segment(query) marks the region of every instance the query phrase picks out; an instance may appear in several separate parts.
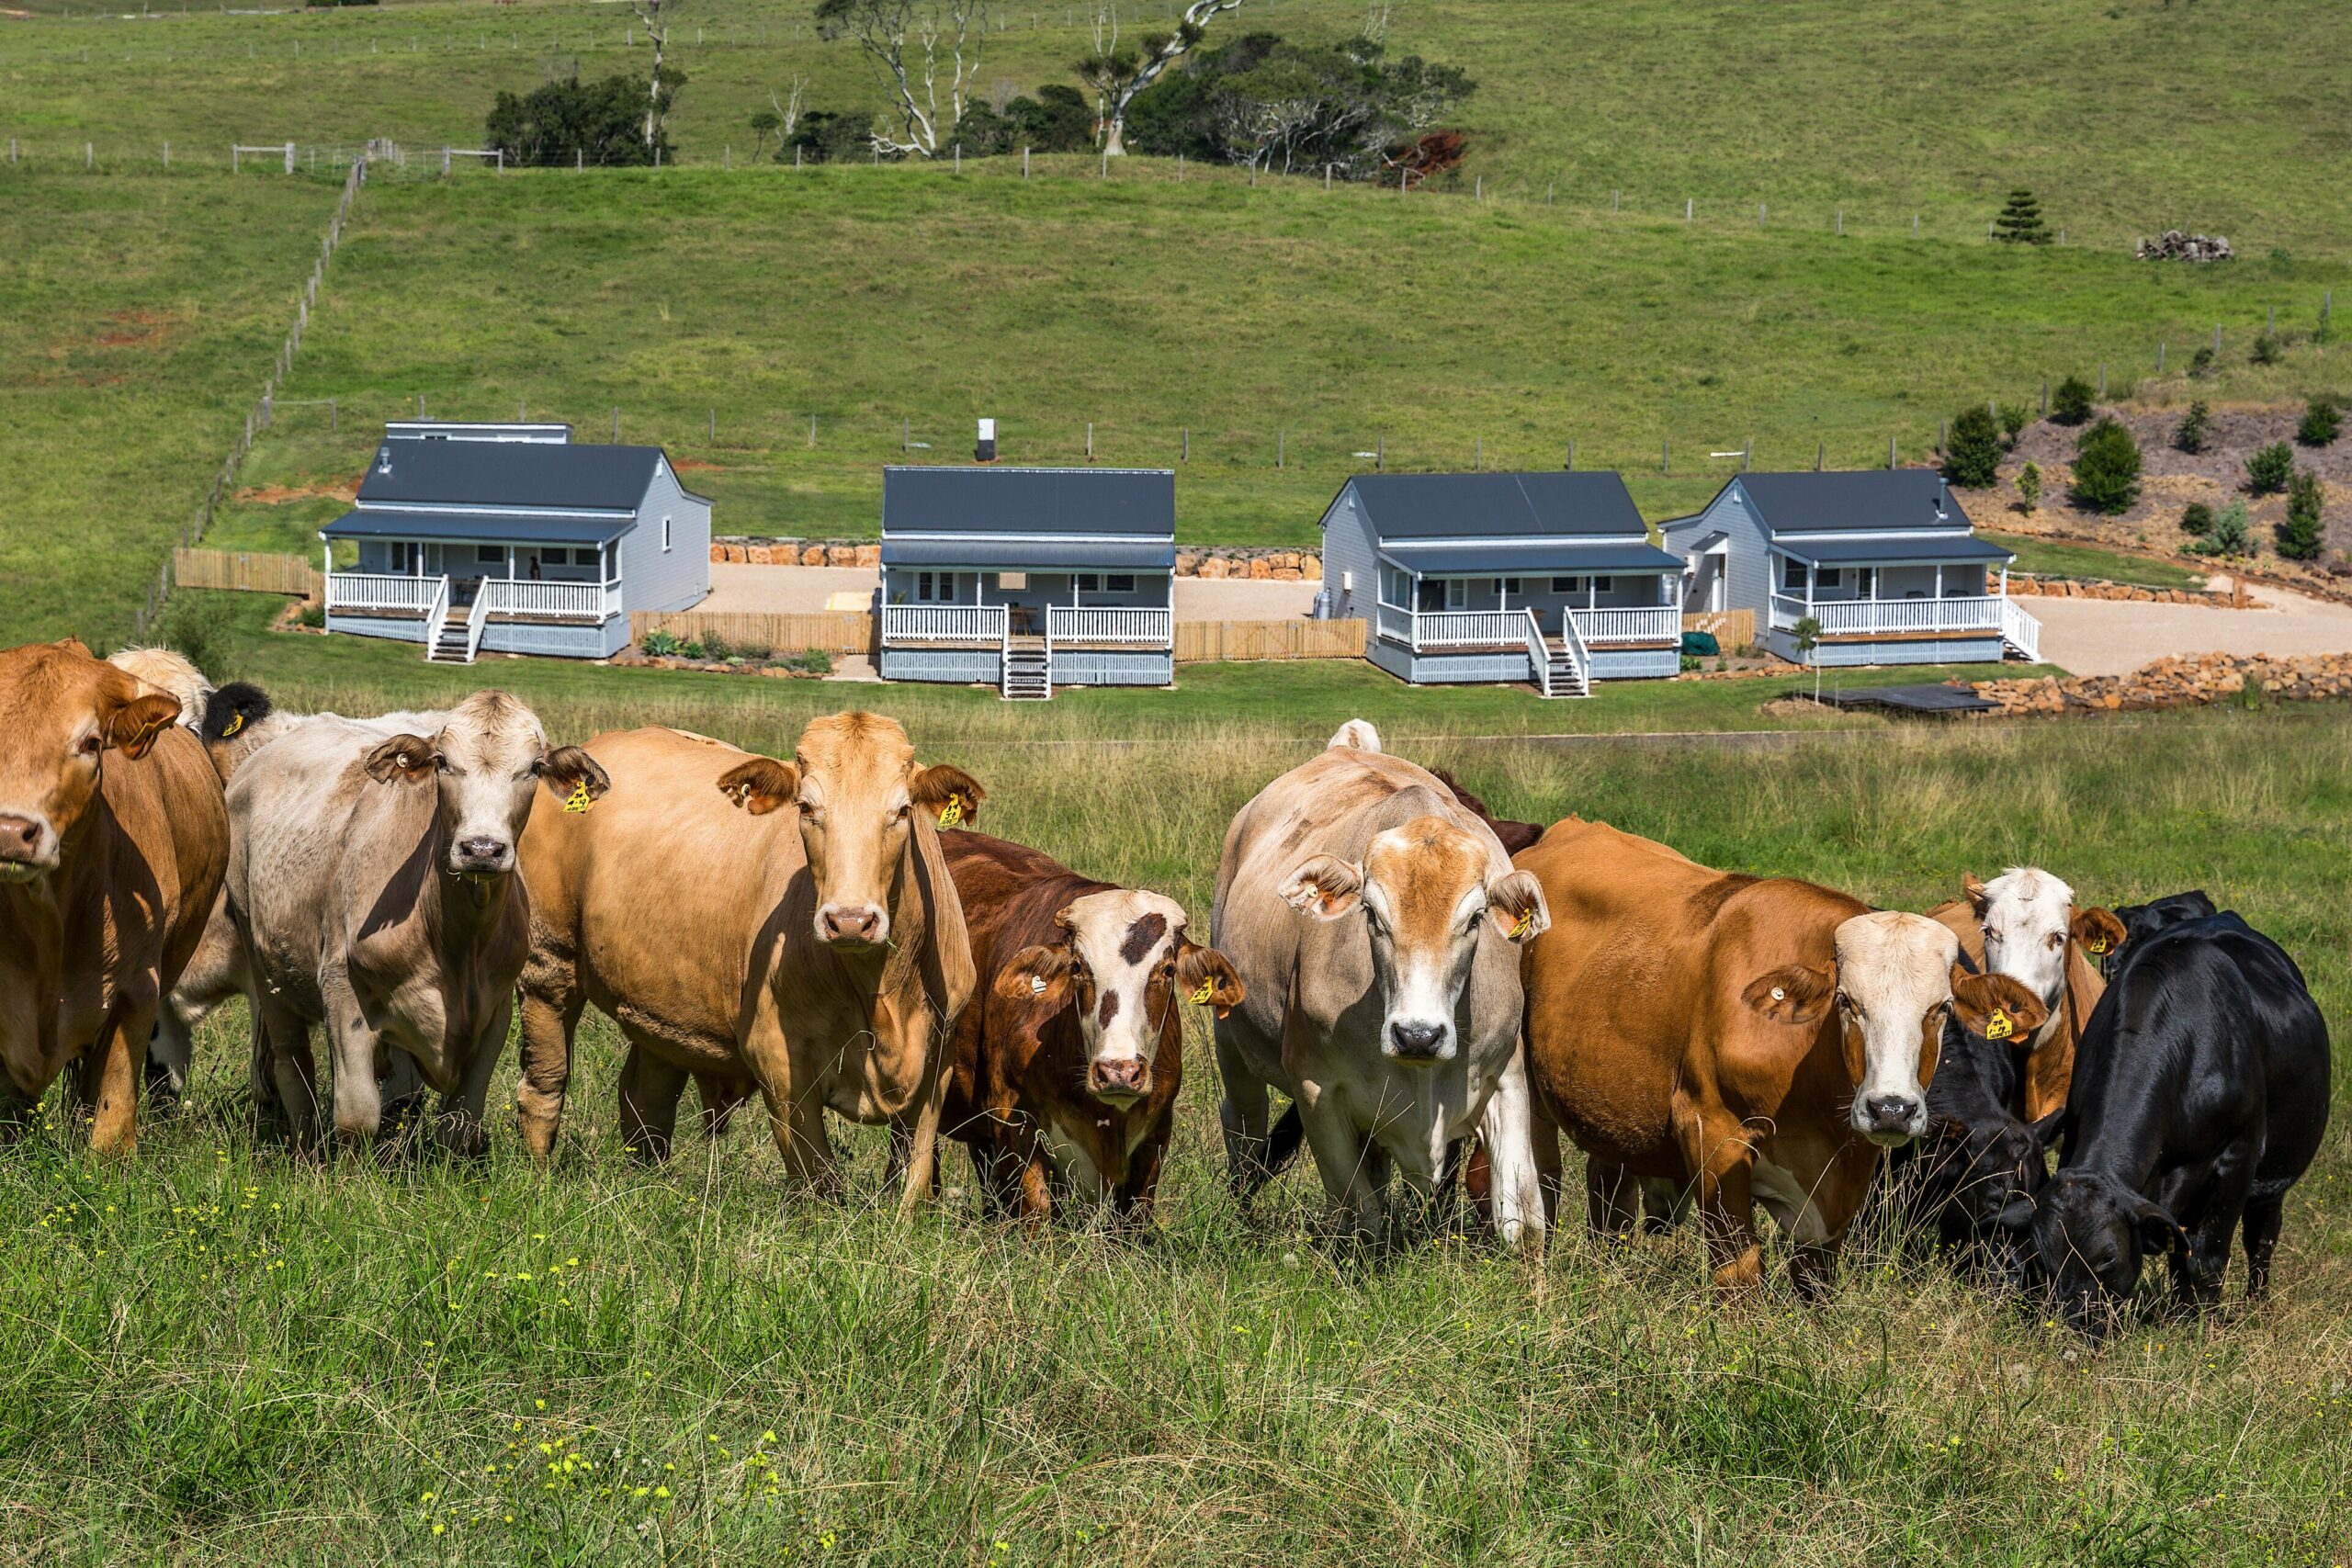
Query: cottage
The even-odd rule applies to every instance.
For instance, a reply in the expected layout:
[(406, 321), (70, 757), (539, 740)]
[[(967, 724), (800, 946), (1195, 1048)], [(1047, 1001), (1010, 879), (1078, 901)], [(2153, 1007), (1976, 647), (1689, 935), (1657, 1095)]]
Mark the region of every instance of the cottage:
[(1006, 698), (1048, 698), (1057, 685), (1168, 684), (1172, 681), (1174, 476), (1172, 470), (975, 467), (891, 467), (886, 469), (881, 545), (880, 672), (885, 679), (995, 684)]
[(1973, 536), (1969, 518), (1942, 478), (1928, 469), (1751, 474), (1737, 475), (1699, 513), (1660, 525), (1666, 544), (1686, 565), (1683, 609), (1692, 613), (1745, 608), (1755, 612), (1760, 642), (1780, 657), (1800, 660), (1795, 627), (1809, 616), (1820, 627), (1809, 662), (1829, 666), (1999, 660), (2007, 650), (2037, 659), (2040, 625), (2006, 594), (2010, 551)]
[[(415, 421), (390, 423), (357, 491), (355, 509), (325, 527), (327, 629), (423, 643), (429, 660), (469, 662), (480, 649), (594, 658), (615, 655), (629, 644), (630, 611), (688, 609), (709, 593), (710, 501), (685, 490), (660, 447), (573, 444), (569, 425)], [(353, 569), (334, 568), (334, 547), (346, 541), (357, 547)]]
[(1585, 695), (1594, 679), (1672, 675), (1679, 668), (1680, 620), (1675, 596), (1681, 561), (1649, 543), (1644, 523), (1618, 474), (1597, 471), (1354, 476), (1343, 486), (1322, 518), (1326, 611), (1334, 616), (1367, 620), (1367, 655), (1377, 666), (1413, 683), (1532, 682), (1547, 696)]

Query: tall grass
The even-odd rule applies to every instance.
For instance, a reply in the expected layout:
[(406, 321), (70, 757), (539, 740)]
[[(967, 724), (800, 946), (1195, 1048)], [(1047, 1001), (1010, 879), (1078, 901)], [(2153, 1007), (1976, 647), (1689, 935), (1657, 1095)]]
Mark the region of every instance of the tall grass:
[[(1207, 1043), (1193, 1034), (1159, 1227), (1148, 1241), (1001, 1230), (979, 1220), (965, 1162), (950, 1157), (946, 1202), (901, 1229), (888, 1218), (876, 1138), (852, 1133), (850, 1197), (823, 1204), (787, 1192), (774, 1154), (748, 1124), (717, 1145), (689, 1133), (668, 1168), (638, 1169), (615, 1146), (616, 1034), (593, 1019), (558, 1162), (536, 1172), (502, 1127), (485, 1163), (295, 1164), (243, 1132), (242, 1021), (233, 1008), (204, 1031), (194, 1111), (147, 1128), (135, 1163), (99, 1165), (46, 1129), (0, 1159), (0, 1561), (805, 1562), (2321, 1562), (2352, 1550), (2344, 1425), (2352, 1413), (2352, 1148), (2339, 1131), (2290, 1205), (2275, 1302), (2193, 1324), (2152, 1320), (2093, 1354), (2024, 1305), (1989, 1299), (1933, 1265), (1879, 1253), (1849, 1256), (1838, 1298), (1809, 1311), (1778, 1284), (1745, 1303), (1711, 1300), (1693, 1235), (1596, 1251), (1570, 1225), (1541, 1265), (1508, 1261), (1442, 1224), (1427, 1244), (1365, 1258), (1318, 1238), (1319, 1189), (1294, 1174), (1247, 1218), (1223, 1194)], [(1903, 908), (1952, 892), (1961, 871), (2030, 859), (2105, 901), (2202, 885), (2288, 943), (2340, 1029), (2352, 986), (2340, 875), (2351, 832), (2352, 716), (2333, 708), (1978, 730), (1898, 730), (1765, 752), (1438, 739), (1425, 750), (1513, 816), (1601, 816), (1719, 864), (1815, 876)], [(1275, 716), (1202, 727), (1179, 745), (1097, 745), (1040, 767), (1035, 749), (971, 729), (953, 752), (993, 786), (984, 823), (1098, 874), (1159, 886), (1202, 915), (1228, 813), (1306, 748)], [(541, 710), (562, 733), (594, 728), (604, 712), (549, 696)]]

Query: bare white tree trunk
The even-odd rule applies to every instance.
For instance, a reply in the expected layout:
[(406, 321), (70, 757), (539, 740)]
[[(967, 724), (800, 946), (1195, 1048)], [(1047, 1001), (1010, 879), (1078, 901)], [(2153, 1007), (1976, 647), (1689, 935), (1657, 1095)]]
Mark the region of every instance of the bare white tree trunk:
[(674, 4), (674, 0), (630, 0), (632, 11), (644, 25), (653, 51), (647, 107), (643, 129), (643, 141), (649, 151), (655, 146), (661, 121), (662, 71), (666, 51), (668, 28), (662, 17), (665, 4)]
[(1135, 98), (1159, 80), (1171, 64), (1196, 45), (1208, 21), (1225, 12), (1238, 10), (1245, 0), (1190, 0), (1182, 13), (1179, 29), (1160, 41), (1133, 76), (1111, 90), (1102, 114), (1104, 151), (1111, 155), (1124, 155), (1124, 121)]
[[(941, 155), (944, 137), (961, 118), (983, 67), (986, 36), (991, 13), (990, 0), (947, 0), (944, 9), (917, 13), (913, 0), (868, 0), (840, 19), (838, 27), (855, 39), (892, 102), (892, 114), (900, 123), (898, 136), (876, 130), (871, 139), (876, 151), (930, 158)], [(940, 81), (943, 51), (946, 56), (946, 118), (943, 120)]]

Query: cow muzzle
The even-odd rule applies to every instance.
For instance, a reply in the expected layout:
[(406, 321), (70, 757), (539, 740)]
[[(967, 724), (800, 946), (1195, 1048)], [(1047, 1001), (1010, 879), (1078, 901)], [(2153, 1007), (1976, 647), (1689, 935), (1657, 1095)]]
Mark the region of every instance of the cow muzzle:
[(44, 817), (0, 813), (0, 883), (19, 884), (29, 882), (56, 868), (59, 863), (59, 843)]
[(487, 877), (502, 874), (513, 869), (514, 857), (513, 844), (503, 840), (483, 836), (462, 838), (453, 847), (450, 856), (451, 869), (460, 876)]
[(1897, 1146), (1918, 1136), (1925, 1129), (1925, 1109), (1923, 1100), (1902, 1094), (1881, 1094), (1857, 1099), (1852, 1114), (1852, 1124), (1874, 1144), (1883, 1147)]
[(886, 911), (872, 904), (827, 904), (817, 912), (818, 937), (827, 945), (845, 952), (863, 952), (882, 945), (888, 936), (888, 919)]
[(1453, 1055), (1454, 1036), (1450, 1021), (1398, 1018), (1390, 1020), (1382, 1038), (1384, 1054), (1397, 1061), (1411, 1065), (1431, 1065), (1450, 1059)]
[(1129, 1105), (1148, 1096), (1151, 1089), (1150, 1064), (1138, 1057), (1096, 1059), (1089, 1063), (1087, 1073), (1088, 1092), (1097, 1099), (1114, 1105)]

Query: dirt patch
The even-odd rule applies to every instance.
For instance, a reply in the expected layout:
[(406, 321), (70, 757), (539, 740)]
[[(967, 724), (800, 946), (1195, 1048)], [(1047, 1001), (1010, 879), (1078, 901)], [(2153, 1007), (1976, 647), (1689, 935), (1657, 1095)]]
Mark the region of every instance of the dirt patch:
[(1759, 713), (1767, 716), (1777, 718), (1838, 716), (1842, 711), (1827, 704), (1817, 702), (1808, 697), (1783, 697), (1766, 702), (1759, 706)]
[(107, 325), (96, 335), (95, 344), (101, 347), (137, 347), (153, 349), (162, 347), (170, 324), (168, 319), (146, 311), (134, 310), (112, 314), (106, 318)]
[(673, 470), (684, 472), (718, 470), (722, 468), (723, 465), (709, 461), (686, 458), (672, 458), (671, 465)]
[(330, 499), (345, 504), (355, 503), (358, 481), (355, 479), (294, 487), (274, 486), (251, 487), (238, 491), (233, 498), (238, 502), (266, 505), (276, 505), (312, 499)]

